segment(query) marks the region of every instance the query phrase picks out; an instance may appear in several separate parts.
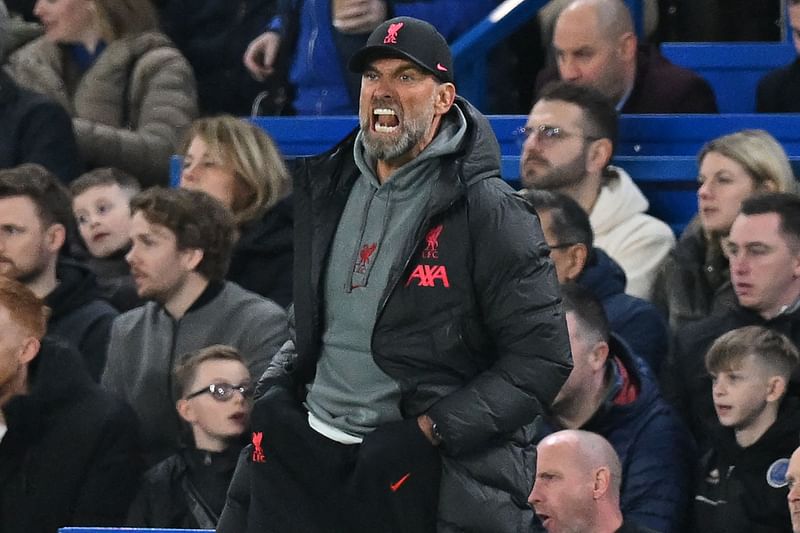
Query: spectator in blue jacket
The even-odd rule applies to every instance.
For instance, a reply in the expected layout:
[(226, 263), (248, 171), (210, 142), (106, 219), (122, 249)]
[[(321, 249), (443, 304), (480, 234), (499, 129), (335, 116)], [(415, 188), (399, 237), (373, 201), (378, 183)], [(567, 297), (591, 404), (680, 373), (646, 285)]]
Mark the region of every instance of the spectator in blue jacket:
[(620, 504), (624, 519), (662, 533), (682, 532), (688, 509), (692, 472), (695, 465), (695, 450), (688, 432), (672, 409), (661, 397), (656, 381), (646, 364), (629, 350), (626, 344), (609, 331), (609, 326), (601, 305), (588, 291), (574, 284), (562, 285), (563, 302), (573, 357), (573, 370), (553, 403), (552, 418), (544, 427), (544, 431), (564, 429), (580, 429), (600, 434), (611, 443), (621, 460), (623, 476)]
[(626, 342), (635, 354), (645, 360), (656, 375), (668, 350), (669, 335), (665, 321), (655, 306), (647, 301), (625, 293), (626, 277), (620, 265), (600, 249), (593, 246), (593, 233), (588, 216), (577, 202), (565, 194), (537, 189), (530, 189), (521, 194), (532, 204), (540, 218), (544, 235), (550, 249), (560, 283), (574, 282), (587, 289), (601, 302), (612, 331)]
[[(244, 55), (245, 65), (256, 79), (263, 80), (277, 73), (276, 64), (283, 45), (293, 47), (289, 76), (295, 92), (293, 103), (294, 111), (301, 115), (356, 115), (361, 75), (347, 72), (346, 61), (353, 53), (364, 45), (370, 33), (387, 19), (399, 16), (409, 16), (430, 22), (449, 42), (475, 24), (497, 4), (496, 0), (360, 0), (278, 0), (277, 15), (272, 19), (265, 32), (251, 42)], [(337, 4), (337, 13), (333, 13), (333, 4)]]

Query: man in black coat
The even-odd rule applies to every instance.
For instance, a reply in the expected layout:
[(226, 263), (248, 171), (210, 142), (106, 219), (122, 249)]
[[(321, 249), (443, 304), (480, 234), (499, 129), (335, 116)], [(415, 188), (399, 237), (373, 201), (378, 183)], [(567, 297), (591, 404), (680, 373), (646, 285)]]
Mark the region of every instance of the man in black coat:
[[(708, 430), (716, 425), (716, 417), (711, 394), (711, 380), (705, 368), (704, 357), (711, 344), (722, 334), (744, 326), (759, 325), (779, 331), (800, 346), (800, 198), (790, 193), (770, 193), (746, 199), (732, 226), (726, 248), (730, 264), (731, 279), (737, 298), (737, 306), (728, 312), (695, 322), (677, 331), (672, 352), (662, 375), (665, 397), (675, 405), (688, 423), (702, 452), (708, 450)], [(796, 370), (789, 386), (797, 387), (799, 380)]]
[[(800, 74), (800, 56), (786, 66), (772, 71), (765, 75), (759, 82), (756, 95), (756, 111), (762, 113), (793, 113), (800, 112)], [(795, 48), (800, 54), (800, 0), (789, 0), (788, 11), (791, 31)]]
[(567, 82), (591, 86), (613, 100), (620, 113), (714, 113), (718, 111), (714, 94), (709, 84), (694, 72), (670, 63), (656, 48), (638, 44), (630, 12), (621, 0), (576, 0), (561, 12), (556, 22), (553, 37), (556, 67), (543, 70), (537, 78), (537, 88), (541, 89), (549, 82), (559, 78)]
[(268, 532), (469, 531), (516, 532), (529, 530), (534, 517), (525, 502), (533, 475), (534, 450), (531, 441), (534, 419), (547, 409), (571, 370), (568, 338), (554, 273), (537, 219), (499, 176), (499, 147), (486, 118), (456, 94), (451, 53), (443, 36), (431, 24), (409, 17), (397, 17), (379, 26), (349, 64), (361, 77), (360, 128), (328, 153), (301, 161), (295, 174), (295, 236), (294, 287), (295, 335), (273, 359), (261, 382), (266, 390), (254, 406), (252, 446), (238, 466), (218, 528), (219, 533)]
[(73, 223), (69, 194), (51, 173), (39, 165), (27, 164), (0, 171), (0, 274), (22, 282), (39, 297), (44, 299), (52, 311), (48, 323), (48, 333), (64, 338), (82, 355), (92, 378), (97, 380), (104, 367), (111, 323), (118, 313), (110, 304), (100, 298), (94, 275), (85, 267), (69, 260), (58, 257)]
[(0, 447), (0, 533), (54, 533), (62, 526), (112, 526), (121, 524), (136, 490), (141, 469), (139, 465), (135, 415), (130, 408), (99, 388), (83, 369), (75, 352), (65, 345), (45, 337), (47, 307), (32, 292), (19, 282), (0, 276)]

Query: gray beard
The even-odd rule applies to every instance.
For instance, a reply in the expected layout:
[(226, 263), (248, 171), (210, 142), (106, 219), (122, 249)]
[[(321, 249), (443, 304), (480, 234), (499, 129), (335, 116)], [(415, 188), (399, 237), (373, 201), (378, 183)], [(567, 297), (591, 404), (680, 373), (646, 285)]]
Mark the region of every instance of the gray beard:
[(424, 132), (416, 132), (412, 131), (408, 128), (404, 128), (398, 141), (391, 141), (374, 137), (368, 125), (366, 127), (362, 126), (362, 139), (366, 155), (370, 158), (386, 161), (398, 158), (410, 151), (422, 138)]
[(414, 119), (406, 119), (405, 123), (400, 125), (402, 129), (401, 136), (395, 140), (384, 139), (379, 137), (371, 130), (369, 117), (360, 121), (360, 125), (365, 153), (368, 158), (373, 158), (384, 161), (391, 161), (405, 155), (423, 140), (434, 118), (433, 106), (435, 102), (435, 94), (431, 100), (430, 108), (422, 115)]

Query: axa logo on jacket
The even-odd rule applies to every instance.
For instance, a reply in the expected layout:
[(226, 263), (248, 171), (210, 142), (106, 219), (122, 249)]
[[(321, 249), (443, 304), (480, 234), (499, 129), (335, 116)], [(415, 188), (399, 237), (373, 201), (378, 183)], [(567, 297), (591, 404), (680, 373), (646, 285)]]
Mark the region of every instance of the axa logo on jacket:
[[(450, 284), (447, 273), (446, 267), (443, 265), (419, 264), (414, 267), (405, 284), (406, 288), (411, 285), (416, 279), (417, 287), (435, 287), (439, 280), (444, 288), (450, 288)], [(443, 225), (441, 223), (428, 231), (425, 238), (426, 246), (422, 251), (420, 255), (421, 259), (439, 259), (439, 240), (443, 230)]]

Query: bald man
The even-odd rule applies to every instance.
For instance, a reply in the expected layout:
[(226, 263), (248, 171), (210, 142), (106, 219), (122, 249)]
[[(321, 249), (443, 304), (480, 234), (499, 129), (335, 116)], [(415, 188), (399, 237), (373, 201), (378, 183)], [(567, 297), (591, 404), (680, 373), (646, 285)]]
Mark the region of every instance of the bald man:
[(537, 470), (535, 482), (528, 500), (548, 533), (653, 533), (653, 531), (625, 521), (619, 506), (622, 469), (618, 456), (608, 441), (598, 434), (581, 430), (563, 430), (550, 435), (537, 445)]
[(556, 21), (552, 43), (557, 68), (544, 69), (537, 78), (537, 92), (548, 82), (559, 78), (576, 84), (592, 86), (614, 101), (619, 112), (626, 113), (716, 113), (717, 108), (713, 91), (707, 82), (691, 71), (674, 65), (664, 58), (654, 46), (639, 45), (630, 11), (621, 0), (574, 0), (561, 13)]
[(789, 489), (787, 497), (793, 533), (800, 533), (800, 446), (792, 454), (787, 468), (786, 479)]

